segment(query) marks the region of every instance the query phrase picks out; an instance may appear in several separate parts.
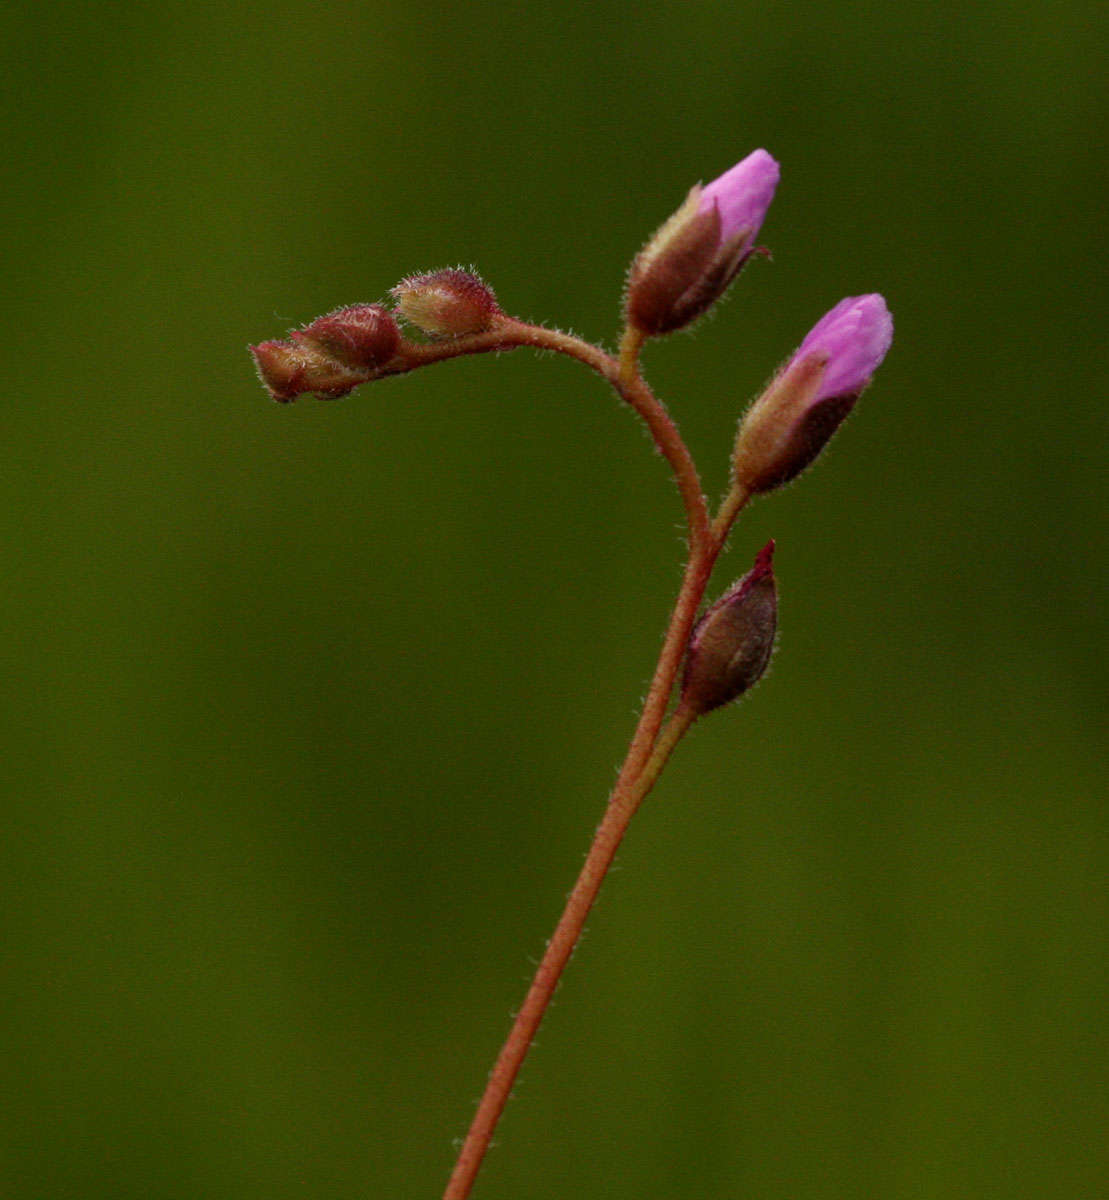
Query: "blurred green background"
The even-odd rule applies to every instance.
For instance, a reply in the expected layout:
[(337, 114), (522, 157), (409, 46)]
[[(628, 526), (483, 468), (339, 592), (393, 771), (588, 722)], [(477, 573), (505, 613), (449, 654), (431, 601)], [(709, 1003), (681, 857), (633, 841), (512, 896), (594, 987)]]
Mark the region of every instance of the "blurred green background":
[(379, 298), (405, 272), (476, 263), (510, 311), (613, 344), (626, 262), (689, 188), (763, 145), (783, 163), (783, 182), (762, 236), (775, 261), (753, 263), (715, 319), (647, 352), (646, 365), (718, 494), (736, 416), (772, 369), (840, 296), (880, 289), (896, 315), (897, 341), (874, 387), (814, 472), (743, 517), (715, 586), (740, 574), (767, 536), (778, 539), (782, 635), (773, 674), (741, 708), (713, 716), (683, 747), (631, 834), (511, 1104), (476, 1194), (483, 1200), (1103, 1197), (1109, 1190), (1104, 656), (1095, 597), (1104, 574), (1105, 95), (1099, 5), (985, 3), (941, 12), (929, 4), (473, 3), (179, 4), (10, 5), (4, 18), (7, 180), (3, 193), (6, 359), (0, 520), (4, 549), (3, 1122), (0, 1193), (13, 1199), (434, 1198), (600, 812), (652, 666), (683, 552), (677, 494), (635, 422), (576, 364), (522, 353), (457, 362), (364, 389), (339, 403), (273, 406), (256, 383), (245, 348), (342, 303)]

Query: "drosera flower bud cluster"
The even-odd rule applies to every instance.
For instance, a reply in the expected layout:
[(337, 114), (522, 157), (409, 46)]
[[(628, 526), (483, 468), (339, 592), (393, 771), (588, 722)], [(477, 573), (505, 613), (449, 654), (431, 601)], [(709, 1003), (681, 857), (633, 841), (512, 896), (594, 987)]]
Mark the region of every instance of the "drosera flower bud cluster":
[(250, 348), (261, 380), (275, 400), (288, 403), (301, 394), (312, 393), (324, 400), (345, 396), (358, 385), (386, 376), (407, 371), (420, 363), (419, 347), (402, 337), (397, 316), (433, 339), (447, 339), (491, 330), (501, 313), (493, 293), (477, 276), (459, 269), (447, 269), (404, 279), (391, 290), (396, 303), (395, 314), (381, 303), (353, 305), (337, 309), (290, 333), (286, 340), (264, 342)]
[(304, 392), (314, 392), (322, 398), (338, 398), (377, 374), (396, 356), (401, 340), (397, 323), (391, 314), (380, 304), (362, 304), (344, 307), (318, 318), (302, 329), (291, 332), (288, 340), (265, 342), (251, 348), (260, 378), (276, 401), (287, 402)]
[[(505, 312), (491, 288), (472, 271), (450, 268), (408, 275), (390, 290), (388, 302), (340, 307), (280, 339), (250, 347), (259, 375), (272, 398), (284, 403), (306, 393), (333, 400), (366, 383), (458, 357), (527, 347), (566, 354), (602, 378), (644, 423), (673, 475), (685, 512), (690, 553), (643, 709), (590, 851), (488, 1082), (443, 1199), (467, 1200), (505, 1102), (627, 827), (682, 737), (700, 718), (739, 699), (763, 676), (773, 652), (777, 629), (778, 590), (773, 567), (774, 541), (762, 547), (750, 571), (712, 603), (704, 604), (709, 581), (737, 517), (749, 502), (795, 479), (814, 461), (868, 386), (891, 346), (893, 325), (884, 297), (875, 293), (844, 298), (816, 323), (741, 418), (730, 456), (731, 488), (715, 513), (709, 511), (698, 468), (673, 418), (648, 385), (639, 362), (644, 346), (697, 320), (722, 298), (753, 254), (779, 184), (780, 165), (765, 149), (754, 150), (707, 185), (697, 184), (631, 262), (623, 297), (624, 326), (618, 354)], [(602, 456), (600, 448), (583, 447), (585, 454)]]

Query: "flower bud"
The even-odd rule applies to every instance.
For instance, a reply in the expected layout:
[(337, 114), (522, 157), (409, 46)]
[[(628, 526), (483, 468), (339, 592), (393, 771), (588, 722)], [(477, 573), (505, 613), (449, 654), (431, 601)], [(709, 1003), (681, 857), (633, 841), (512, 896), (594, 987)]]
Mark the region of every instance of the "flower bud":
[(746, 413), (741, 422), (734, 451), (733, 472), (736, 482), (755, 494), (770, 491), (798, 476), (817, 456), (851, 410), (889, 349), (893, 332), (892, 319), (882, 295), (872, 294), (842, 300), (814, 326), (790, 360)]
[(681, 693), (681, 705), (699, 716), (735, 700), (755, 684), (765, 672), (773, 650), (777, 618), (777, 597), (772, 565), (774, 542), (770, 541), (757, 555), (752, 569), (708, 609), (695, 625), (690, 638)]
[(458, 269), (444, 269), (431, 273), (407, 277), (391, 290), (397, 301), (397, 311), (416, 327), (433, 337), (454, 337), (479, 333), (489, 328), (501, 312), (493, 292), (477, 276)]
[(393, 315), (380, 304), (361, 304), (341, 308), (318, 318), (291, 336), (299, 343), (311, 342), (344, 365), (363, 369), (381, 366), (395, 355), (400, 341), (400, 333)]
[(262, 383), (266, 386), (274, 400), (284, 403), (291, 402), (297, 395), (308, 392), (315, 392), (322, 398), (334, 399), (344, 395), (366, 380), (365, 374), (353, 371), (306, 341), (295, 343), (280, 341), (269, 341), (250, 348)]
[(779, 178), (779, 164), (763, 149), (755, 151), (707, 186), (694, 186), (683, 205), (660, 228), (635, 259), (630, 270), (626, 299), (626, 315), (629, 325), (652, 337), (679, 329), (706, 311), (725, 291), (754, 250), (754, 243), (771, 203)]

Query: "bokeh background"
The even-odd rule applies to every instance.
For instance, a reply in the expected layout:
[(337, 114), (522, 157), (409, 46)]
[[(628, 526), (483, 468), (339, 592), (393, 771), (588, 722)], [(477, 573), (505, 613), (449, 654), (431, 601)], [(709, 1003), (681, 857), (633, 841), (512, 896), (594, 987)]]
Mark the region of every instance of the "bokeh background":
[(840, 296), (880, 289), (896, 314), (897, 342), (877, 382), (817, 470), (743, 517), (717, 583), (729, 582), (769, 535), (778, 539), (782, 634), (773, 673), (751, 698), (695, 731), (636, 824), (517, 1090), (476, 1193), (483, 1200), (1093, 1198), (1109, 1193), (1104, 655), (1096, 597), (1104, 578), (1105, 95), (1099, 5), (1073, 1), (943, 7), (916, 3), (451, 3), (11, 4), (5, 14), (3, 537), (3, 1116), (0, 1192), (13, 1200), (251, 1200), (434, 1197), (586, 846), (633, 723), (680, 570), (680, 508), (665, 470), (632, 418), (576, 364), (523, 354), (458, 362), (364, 389), (341, 403), (273, 406), (254, 380), (245, 348), (342, 303), (379, 298), (405, 272), (476, 263), (511, 311), (613, 344), (626, 262), (690, 187), (762, 145), (783, 162), (783, 184), (762, 236), (775, 260), (752, 264), (716, 318), (647, 352), (647, 368), (719, 494), (735, 418), (772, 369)]

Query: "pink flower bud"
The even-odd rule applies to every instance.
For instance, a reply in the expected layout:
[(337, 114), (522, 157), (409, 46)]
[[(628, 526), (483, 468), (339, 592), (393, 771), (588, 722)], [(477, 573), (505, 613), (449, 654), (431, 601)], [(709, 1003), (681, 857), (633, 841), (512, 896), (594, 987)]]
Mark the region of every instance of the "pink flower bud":
[(791, 359), (747, 412), (740, 425), (733, 457), (733, 472), (736, 482), (755, 494), (770, 491), (793, 479), (812, 463), (850, 411), (890, 347), (893, 332), (892, 319), (882, 296), (875, 294), (842, 300), (814, 326)]
[(773, 650), (777, 618), (777, 594), (772, 565), (774, 542), (770, 541), (757, 555), (752, 569), (708, 609), (694, 627), (689, 644), (681, 693), (681, 704), (699, 716), (735, 700), (756, 683), (765, 672)]
[(720, 240), (724, 242), (745, 233), (749, 244), (756, 238), (772, 202), (780, 176), (779, 165), (766, 150), (758, 149), (702, 189), (698, 209), (703, 212), (715, 209), (720, 217)]
[(655, 336), (684, 327), (708, 309), (725, 291), (754, 250), (754, 242), (770, 206), (779, 178), (779, 164), (765, 151), (760, 148), (705, 187), (695, 186), (680, 209), (657, 231), (632, 264), (626, 297), (626, 320), (644, 334)]
[(292, 335), (294, 341), (311, 342), (345, 365), (357, 368), (373, 368), (383, 364), (393, 357), (399, 347), (400, 335), (396, 322), (391, 313), (379, 304), (361, 304), (341, 308), (314, 320), (302, 330)]
[(825, 315), (810, 331), (795, 354), (793, 362), (809, 354), (820, 354), (826, 358), (827, 364), (816, 398), (820, 400), (847, 395), (858, 396), (868, 384), (874, 372), (883, 360), (891, 344), (893, 333), (892, 319), (884, 299), (879, 293), (844, 299)]
[(250, 348), (261, 380), (276, 401), (288, 403), (301, 393), (315, 392), (322, 398), (339, 398), (367, 379), (365, 374), (353, 371), (310, 344), (279, 341), (269, 341)]
[(432, 337), (453, 337), (479, 333), (489, 328), (501, 311), (493, 293), (477, 276), (458, 269), (445, 269), (430, 273), (407, 277), (391, 290), (397, 301), (397, 311), (407, 320)]

